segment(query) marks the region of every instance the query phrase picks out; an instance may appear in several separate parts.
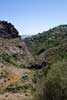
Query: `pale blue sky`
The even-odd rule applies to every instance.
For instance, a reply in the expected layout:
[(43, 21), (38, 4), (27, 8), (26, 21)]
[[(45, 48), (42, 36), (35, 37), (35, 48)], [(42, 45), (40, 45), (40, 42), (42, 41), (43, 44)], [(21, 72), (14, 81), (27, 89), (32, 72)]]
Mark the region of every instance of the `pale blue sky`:
[(67, 0), (0, 0), (0, 20), (6, 20), (10, 22), (15, 25), (15, 26), (22, 35), (25, 34), (34, 34), (47, 30), (52, 27), (62, 24), (67, 24)]

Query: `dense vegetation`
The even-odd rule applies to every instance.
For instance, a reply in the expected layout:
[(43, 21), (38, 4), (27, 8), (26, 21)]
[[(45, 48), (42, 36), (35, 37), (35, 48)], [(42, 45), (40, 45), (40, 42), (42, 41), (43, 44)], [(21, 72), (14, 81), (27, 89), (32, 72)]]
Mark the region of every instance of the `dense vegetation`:
[[(42, 80), (43, 84), (42, 82), (41, 85), (38, 86), (36, 94), (36, 100), (67, 100), (67, 63), (64, 59), (62, 62), (59, 61), (50, 66), (51, 67), (46, 76), (46, 78), (45, 76)], [(41, 81), (40, 79), (40, 81), (39, 84)]]
[(38, 55), (42, 53), (44, 51), (49, 48), (55, 47), (64, 43), (67, 41), (67, 25), (61, 25), (59, 26), (49, 30), (42, 33), (40, 33), (36, 35), (34, 35), (30, 38), (26, 38), (25, 41), (28, 47), (31, 51), (32, 53)]

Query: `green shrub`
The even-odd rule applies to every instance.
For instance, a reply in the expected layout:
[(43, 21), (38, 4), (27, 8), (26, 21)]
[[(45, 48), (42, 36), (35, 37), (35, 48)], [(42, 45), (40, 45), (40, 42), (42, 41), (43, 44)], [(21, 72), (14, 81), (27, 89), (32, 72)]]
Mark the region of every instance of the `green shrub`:
[(58, 60), (58, 62), (52, 65), (50, 70), (49, 70), (47, 75), (45, 79), (41, 80), (42, 82), (41, 87), (39, 84), (39, 87), (37, 88), (39, 88), (36, 94), (36, 98), (34, 99), (39, 100), (67, 100), (67, 62), (64, 61), (60, 62)]

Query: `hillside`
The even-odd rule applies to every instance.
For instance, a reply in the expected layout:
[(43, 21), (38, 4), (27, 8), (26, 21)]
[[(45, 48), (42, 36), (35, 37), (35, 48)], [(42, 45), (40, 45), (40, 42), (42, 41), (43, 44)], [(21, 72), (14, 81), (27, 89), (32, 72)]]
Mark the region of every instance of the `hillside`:
[(25, 41), (27, 46), (29, 50), (33, 55), (34, 56), (39, 59), (40, 58), (45, 60), (46, 61), (50, 60), (54, 59), (52, 60), (62, 59), (64, 56), (66, 59), (67, 47), (67, 25), (61, 25), (59, 26), (58, 26), (45, 32), (37, 34), (38, 35), (34, 35), (30, 38), (26, 38)]
[[(36, 99), (37, 100), (67, 100), (67, 25), (62, 25), (55, 27), (45, 32), (41, 33), (38, 34), (33, 36), (30, 38), (26, 38), (25, 40), (27, 47), (34, 57), (39, 61), (42, 61), (40, 60), (47, 62), (48, 67), (47, 70), (46, 74), (44, 75), (43, 76), (41, 80), (39, 80), (39, 83), (37, 85), (37, 92), (35, 93)], [(35, 96), (34, 99), (35, 100)]]
[(58, 26), (47, 31), (45, 31), (42, 33), (40, 33), (36, 35), (34, 35), (30, 38), (26, 38), (25, 41), (27, 45), (32, 52), (33, 54), (38, 55), (40, 54), (47, 49), (58, 46), (66, 42), (67, 40), (67, 25), (61, 25), (59, 26)]

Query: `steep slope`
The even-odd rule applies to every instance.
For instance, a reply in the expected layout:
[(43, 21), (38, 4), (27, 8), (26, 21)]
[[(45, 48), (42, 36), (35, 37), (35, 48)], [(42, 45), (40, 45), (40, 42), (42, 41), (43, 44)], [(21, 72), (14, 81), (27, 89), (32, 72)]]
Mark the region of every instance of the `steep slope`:
[(49, 63), (49, 62), (56, 61), (56, 60), (66, 58), (67, 52), (67, 25), (61, 25), (59, 26), (58, 26), (45, 32), (41, 33), (38, 34), (33, 36), (30, 38), (26, 38), (25, 41), (27, 45), (28, 48), (33, 55), (39, 60), (40, 58), (40, 60), (44, 60)]
[(8, 40), (10, 39), (3, 40), (5, 39), (0, 39), (0, 62), (3, 63), (1, 62), (5, 63), (9, 63), (15, 65), (17, 67), (28, 67), (29, 65), (29, 63), (33, 63), (34, 59), (31, 54), (26, 47), (26, 46), (23, 40), (22, 40), (18, 38), (14, 39), (12, 39)]
[(28, 38), (25, 39), (25, 41), (27, 45), (33, 54), (38, 55), (40, 54), (47, 49), (60, 45), (66, 42), (67, 40), (67, 25), (61, 25), (59, 26), (58, 26), (54, 28), (49, 30), (42, 33), (36, 34), (38, 35), (33, 35), (32, 37)]
[(15, 65), (17, 67), (28, 67), (29, 65), (29, 63), (33, 63), (34, 61), (34, 59), (31, 54), (28, 50), (25, 43), (24, 42), (19, 35), (19, 33), (15, 27), (13, 26), (15, 25), (11, 25), (13, 24), (6, 22), (8, 21), (0, 21), (0, 62), (4, 64), (5, 63), (9, 63)]
[(32, 70), (33, 69), (29, 69), (27, 68), (31, 66), (30, 65), (35, 63), (35, 61), (32, 55), (27, 48), (25, 42), (19, 37), (19, 33), (18, 32), (14, 27), (13, 25), (9, 23), (4, 21), (0, 21), (0, 100), (32, 100), (33, 93), (35, 90), (35, 81), (34, 83), (35, 78), (34, 76), (36, 75), (36, 71)]

